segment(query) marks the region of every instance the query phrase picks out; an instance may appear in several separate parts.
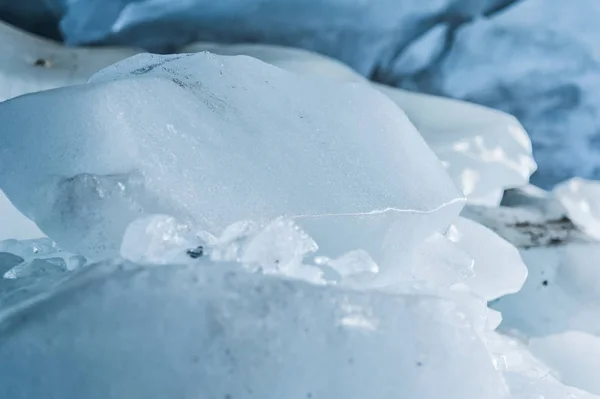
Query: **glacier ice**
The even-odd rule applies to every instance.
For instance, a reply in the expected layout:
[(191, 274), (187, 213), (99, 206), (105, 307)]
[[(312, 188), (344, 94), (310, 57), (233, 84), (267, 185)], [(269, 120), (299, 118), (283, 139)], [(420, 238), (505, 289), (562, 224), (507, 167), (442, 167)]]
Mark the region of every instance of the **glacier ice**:
[[(472, 105), (371, 84), (407, 113), (408, 119), (359, 75), (339, 62), (302, 50), (262, 45), (219, 45), (199, 42), (178, 51), (209, 51), (225, 55), (247, 54), (306, 77), (296, 76), (247, 58), (181, 54), (168, 57), (141, 55), (100, 72), (86, 84), (80, 84), (106, 64), (138, 51), (133, 49), (85, 50), (46, 46), (24, 34), (13, 38), (28, 47), (35, 67), (27, 71), (30, 60), (10, 61), (0, 68), (9, 83), (11, 76), (35, 76), (28, 85), (0, 84), (6, 98), (32, 91), (66, 85), (78, 86), (25, 96), (0, 104), (0, 116), (17, 136), (0, 138), (0, 188), (52, 238), (0, 241), (0, 349), (0, 396), (85, 397), (248, 396), (248, 386), (257, 397), (395, 397), (412, 393), (417, 397), (504, 398), (551, 399), (596, 397), (564, 383), (595, 393), (593, 352), (581, 357), (567, 349), (596, 345), (598, 298), (594, 263), (598, 246), (590, 237), (594, 221), (582, 217), (581, 199), (595, 205), (594, 184), (569, 182), (550, 193), (525, 185), (534, 169), (530, 143), (520, 124), (510, 116)], [(458, 219), (462, 199), (408, 120), (416, 125), (471, 203)], [(340, 121), (361, 119), (363, 131), (381, 130), (377, 146)], [(120, 255), (134, 263), (118, 260), (90, 265), (87, 258), (59, 249), (53, 238), (67, 248), (96, 258)], [(323, 151), (311, 128), (326, 128), (336, 151)], [(308, 155), (288, 150), (299, 142), (290, 138), (293, 131), (305, 133)], [(192, 174), (214, 163), (222, 168), (197, 178), (175, 175), (181, 169)], [(409, 158), (395, 165), (391, 159), (398, 153), (389, 142), (404, 143)], [(37, 62), (37, 50), (50, 48), (56, 62)], [(379, 184), (394, 195), (360, 195)], [(8, 200), (0, 215), (13, 214), (20, 230), (22, 221)], [(77, 364), (81, 368), (49, 368), (51, 359)], [(241, 134), (226, 136), (238, 128), (264, 141), (240, 140)], [(330, 179), (323, 184), (319, 166), (326, 164)], [(238, 97), (228, 83), (252, 92)], [(298, 104), (311, 109), (295, 121)], [(521, 255), (531, 271), (523, 289), (516, 295), (527, 273)], [(373, 161), (375, 152), (390, 156), (380, 163)], [(224, 194), (220, 171), (231, 188)], [(519, 246), (520, 253), (492, 231)], [(400, 121), (394, 129), (381, 118)], [(204, 202), (225, 198), (208, 209)], [(6, 225), (6, 237), (19, 230)], [(295, 186), (282, 178), (293, 173)], [(282, 163), (296, 169), (273, 170)], [(388, 140), (400, 131), (410, 136)], [(277, 132), (289, 142), (274, 140)], [(276, 373), (277, 383), (264, 377)], [(41, 116), (31, 118), (31, 107)]]
[[(524, 185), (535, 168), (528, 137), (518, 122), (512, 117), (499, 112), (466, 103), (409, 92), (375, 84), (375, 88), (381, 91), (401, 107), (448, 169), (453, 179), (467, 196), (470, 202), (494, 206), (498, 204), (504, 189)], [(0, 69), (0, 98), (5, 99), (40, 90), (85, 82), (92, 74), (110, 63), (134, 54), (136, 50), (127, 48), (97, 49), (69, 48), (36, 38), (3, 24), (0, 34), (9, 44), (7, 61)], [(303, 50), (270, 45), (252, 44), (225, 45), (205, 42), (192, 44), (178, 50), (182, 52), (210, 51), (221, 55), (248, 55), (293, 72), (314, 77), (369, 84), (367, 80), (346, 65), (325, 56)], [(48, 60), (44, 67), (31, 68), (37, 60)], [(12, 56), (23, 49), (27, 50), (27, 57)], [(433, 108), (437, 109), (435, 113), (429, 111)], [(24, 75), (31, 76), (23, 80)]]
[[(455, 182), (472, 203), (496, 206), (500, 201), (503, 191), (508, 188), (519, 187), (527, 183), (531, 174), (537, 169), (533, 160), (531, 144), (526, 132), (514, 117), (491, 109), (463, 102), (406, 91), (374, 83), (373, 87), (385, 94), (404, 111), (436, 154), (444, 163)], [(231, 55), (248, 55), (299, 74), (331, 79), (367, 83), (362, 77), (340, 62), (321, 55), (302, 50), (273, 46), (252, 44), (242, 45), (219, 45), (212, 43), (197, 43), (184, 47), (183, 51), (209, 51), (220, 54)]]
[(508, 294), (519, 292), (527, 276), (527, 268), (523, 262), (517, 249), (509, 243), (489, 229), (477, 223), (465, 218), (458, 218), (451, 227), (452, 231), (449, 235), (449, 239), (465, 252), (469, 254), (474, 260), (473, 277), (466, 282), (472, 291), (489, 301), (502, 297)]
[[(540, 169), (533, 178), (534, 183), (548, 188), (570, 177), (600, 178), (599, 136), (597, 126), (599, 99), (598, 95), (600, 54), (597, 44), (600, 33), (596, 22), (600, 4), (594, 0), (581, 0), (574, 8), (571, 3), (560, 0), (522, 0), (489, 18), (479, 18), (458, 28), (445, 54), (429, 66), (424, 73), (403, 76), (402, 71), (388, 73), (400, 77), (397, 81), (401, 86), (472, 101), (503, 110), (518, 117), (530, 134)], [(425, 41), (422, 46), (429, 47)]]
[[(61, 1), (65, 9), (61, 23), (61, 27), (68, 43), (106, 42), (133, 45), (147, 49), (169, 51), (194, 41), (205, 40), (230, 43), (258, 42), (299, 47), (329, 55), (341, 60), (366, 75), (370, 74), (378, 67), (386, 64), (398, 48), (402, 48), (441, 19), (464, 19), (481, 14), (504, 0), (439, 0), (424, 2), (413, 0), (404, 0), (401, 7), (396, 0), (349, 1), (324, 0), (240, 0), (217, 3), (204, 0), (180, 1), (149, 0), (141, 1), (122, 0), (113, 2), (108, 6), (102, 1), (95, 0)], [(236, 29), (230, 28), (233, 22)]]
[[(203, 230), (216, 234), (239, 219), (266, 222), (279, 216), (293, 217), (332, 256), (339, 256), (351, 249), (365, 249), (381, 267), (409, 254), (413, 244), (447, 225), (459, 212), (464, 202), (437, 159), (402, 112), (390, 100), (363, 85), (322, 82), (294, 75), (249, 57), (224, 57), (202, 53), (170, 56), (139, 55), (99, 72), (86, 84), (27, 95), (0, 104), (0, 117), (9, 121), (0, 140), (0, 186), (17, 207), (64, 248), (94, 258), (116, 255), (127, 224), (143, 215), (161, 213), (192, 220)], [(332, 228), (344, 233), (339, 239), (329, 239)], [(32, 106), (39, 111), (35, 120), (29, 117)], [(418, 179), (412, 178), (411, 170), (423, 170)]]
[[(492, 365), (484, 345), (450, 302), (434, 298), (371, 293), (315, 286), (274, 277), (260, 277), (223, 264), (201, 263), (197, 265), (144, 268), (125, 263), (105, 263), (90, 267), (59, 286), (50, 298), (22, 308), (6, 316), (0, 323), (0, 331), (3, 335), (0, 356), (9, 367), (0, 374), (0, 397), (42, 397), (50, 399), (125, 397), (163, 398), (168, 397), (237, 398), (241, 397), (314, 398), (397, 398), (406, 395), (422, 398), (508, 398), (504, 382)], [(58, 358), (64, 366), (77, 364), (66, 373), (63, 367), (52, 366)], [(120, 354), (118, 362), (114, 362), (116, 352)]]

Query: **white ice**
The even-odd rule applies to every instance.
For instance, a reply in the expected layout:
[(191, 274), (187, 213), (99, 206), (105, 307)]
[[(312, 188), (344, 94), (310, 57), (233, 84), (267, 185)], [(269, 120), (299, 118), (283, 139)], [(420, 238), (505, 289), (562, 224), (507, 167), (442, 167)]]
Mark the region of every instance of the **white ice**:
[[(409, 254), (414, 245), (434, 232), (446, 227), (464, 203), (442, 166), (401, 110), (384, 96), (363, 85), (318, 81), (289, 73), (248, 57), (224, 57), (202, 53), (174, 56), (139, 55), (102, 71), (87, 84), (20, 97), (0, 104), (0, 117), (7, 121), (0, 143), (0, 186), (17, 207), (64, 248), (94, 258), (117, 254), (126, 225), (143, 214), (164, 213), (186, 220), (191, 219), (202, 229), (217, 235), (229, 225), (244, 218), (264, 223), (279, 216), (293, 217), (332, 256), (339, 256), (352, 249), (365, 249), (381, 265), (390, 265)], [(28, 114), (32, 107), (39, 113), (33, 120)], [(413, 170), (420, 170), (419, 179), (413, 179)], [(338, 232), (334, 241), (331, 230)]]

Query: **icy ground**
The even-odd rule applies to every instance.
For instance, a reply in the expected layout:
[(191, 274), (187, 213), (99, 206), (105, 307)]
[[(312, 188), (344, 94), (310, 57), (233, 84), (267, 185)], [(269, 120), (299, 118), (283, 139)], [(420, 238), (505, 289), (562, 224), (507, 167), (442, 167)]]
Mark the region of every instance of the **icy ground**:
[(568, 181), (547, 192), (526, 184), (535, 168), (527, 135), (512, 116), (477, 106), (370, 84), (342, 65), (308, 52), (268, 46), (222, 46), (197, 42), (186, 51), (209, 49), (213, 51), (163, 56), (141, 54), (103, 68), (137, 51), (126, 49), (65, 49), (4, 26), (1, 32), (5, 55), (21, 46), (24, 57), (7, 57), (0, 70), (0, 121), (0, 187), (6, 195), (0, 206), (2, 238), (0, 252), (0, 398), (64, 399), (113, 398), (346, 398), (553, 399), (598, 397), (598, 276), (595, 260), (600, 235), (599, 184), (579, 179)]

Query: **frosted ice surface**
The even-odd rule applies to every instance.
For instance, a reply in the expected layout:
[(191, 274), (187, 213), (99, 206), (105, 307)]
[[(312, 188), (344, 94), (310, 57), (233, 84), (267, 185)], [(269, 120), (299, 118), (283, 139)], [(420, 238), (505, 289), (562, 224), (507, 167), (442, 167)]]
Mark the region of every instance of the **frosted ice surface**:
[[(0, 321), (2, 372), (0, 376), (0, 397), (22, 397), (60, 399), (201, 397), (206, 398), (394, 398), (407, 396), (423, 398), (498, 399), (508, 397), (502, 378), (492, 365), (488, 351), (467, 322), (450, 302), (426, 296), (408, 296), (350, 291), (249, 274), (226, 265), (201, 262), (195, 265), (140, 269), (130, 264), (100, 264), (74, 276), (46, 300), (7, 315)], [(55, 367), (58, 358), (65, 367)]]
[(600, 183), (579, 178), (574, 178), (556, 186), (552, 192), (564, 207), (570, 220), (589, 236), (600, 240)]
[[(414, 245), (437, 230), (445, 228), (464, 204), (444, 169), (403, 113), (388, 99), (363, 85), (341, 84), (302, 78), (248, 57), (223, 57), (201, 53), (172, 56), (138, 55), (96, 74), (89, 84), (43, 92), (14, 99), (0, 105), (0, 118), (9, 121), (0, 142), (0, 186), (21, 211), (27, 214), (63, 247), (94, 258), (118, 253), (126, 224), (145, 214), (166, 213), (183, 220), (192, 219), (199, 228), (216, 235), (235, 221), (251, 219), (263, 224), (279, 216), (292, 217), (333, 258), (355, 248), (369, 252), (380, 266), (393, 263), (410, 252)], [(30, 109), (38, 110), (37, 118), (30, 118)], [(415, 169), (421, 171), (418, 179), (413, 178)]]
[(568, 385), (580, 388), (594, 394), (600, 395), (600, 382), (598, 378), (600, 371), (600, 337), (577, 331), (569, 331), (561, 334), (530, 339), (529, 346), (532, 353), (555, 371), (561, 381)]
[[(536, 166), (532, 156), (531, 144), (526, 132), (515, 118), (507, 114), (469, 103), (406, 91), (373, 83), (373, 87), (385, 94), (404, 111), (436, 154), (444, 163), (455, 182), (468, 198), (469, 202), (494, 206), (498, 205), (503, 192), (506, 188), (519, 187), (527, 183)], [(338, 61), (318, 54), (302, 50), (282, 47), (256, 44), (238, 45), (220, 45), (209, 43), (197, 43), (184, 48), (183, 51), (195, 51), (206, 50), (220, 54), (232, 55), (237, 54), (248, 55), (299, 74), (331, 79), (368, 83), (365, 79)]]
[[(454, 180), (468, 196), (470, 202), (497, 205), (503, 189), (523, 185), (536, 166), (531, 159), (531, 150), (528, 146), (528, 138), (514, 119), (498, 112), (460, 102), (412, 93), (379, 85), (374, 85), (407, 112), (409, 118), (417, 127), (428, 143), (447, 166)], [(103, 49), (74, 49), (36, 38), (7, 26), (1, 25), (0, 36), (6, 38), (8, 59), (0, 68), (0, 75), (6, 78), (0, 85), (0, 99), (10, 98), (21, 94), (83, 82), (102, 67), (136, 53), (133, 49), (121, 48)], [(226, 55), (248, 55), (296, 73), (329, 79), (368, 83), (364, 78), (347, 66), (336, 60), (308, 51), (278, 46), (254, 44), (239, 45), (226, 45), (211, 43), (196, 43), (178, 50), (184, 52), (208, 51)], [(502, 135), (500, 143), (489, 142), (493, 135)], [(474, 140), (480, 140), (472, 145), (473, 150), (465, 149), (465, 143)], [(23, 51), (28, 53), (27, 61), (21, 57)], [(487, 139), (479, 139), (483, 131)], [(429, 111), (434, 106), (437, 112)], [(33, 67), (26, 62), (34, 63)]]

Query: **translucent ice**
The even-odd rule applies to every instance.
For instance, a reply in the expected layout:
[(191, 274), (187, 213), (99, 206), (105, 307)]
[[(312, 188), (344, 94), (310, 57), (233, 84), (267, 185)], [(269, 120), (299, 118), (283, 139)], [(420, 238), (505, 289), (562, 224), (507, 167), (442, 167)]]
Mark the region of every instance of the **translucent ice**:
[[(380, 85), (374, 85), (402, 108), (449, 170), (452, 177), (472, 203), (497, 204), (504, 189), (523, 185), (534, 169), (529, 141), (521, 126), (512, 117), (492, 110), (462, 102), (413, 93)], [(122, 48), (102, 49), (74, 49), (36, 38), (7, 26), (1, 26), (0, 37), (9, 43), (7, 62), (0, 66), (0, 76), (5, 76), (6, 80), (0, 83), (0, 99), (8, 98), (34, 91), (82, 83), (101, 68), (137, 52), (133, 49)], [(329, 57), (299, 49), (260, 44), (241, 44), (227, 45), (211, 43), (195, 43), (178, 50), (182, 52), (210, 51), (214, 53), (226, 55), (248, 55), (296, 73), (313, 77), (370, 84), (367, 80), (349, 67)], [(33, 68), (24, 59), (12, 56), (12, 51), (28, 52), (33, 63), (48, 60), (47, 64)]]
[(527, 268), (522, 260), (518, 250), (511, 244), (484, 226), (465, 218), (458, 218), (451, 227), (452, 233), (448, 234), (448, 238), (474, 259), (473, 276), (466, 283), (474, 292), (489, 301), (520, 290), (527, 278)]
[[(0, 322), (0, 355), (3, 367), (0, 377), (0, 397), (19, 397), (55, 399), (155, 398), (188, 397), (215, 398), (353, 398), (396, 399), (400, 397), (470, 399), (503, 399), (508, 397), (503, 378), (493, 367), (488, 350), (452, 303), (427, 296), (408, 296), (350, 291), (332, 287), (320, 287), (273, 277), (250, 274), (222, 263), (140, 269), (132, 264), (108, 264), (93, 265), (57, 288), (50, 298), (6, 315)], [(63, 367), (55, 367), (58, 358)]]
[[(530, 176), (537, 168), (532, 156), (531, 143), (524, 129), (514, 117), (495, 110), (459, 101), (401, 90), (383, 85), (373, 84), (373, 87), (385, 94), (403, 110), (447, 168), (451, 176), (459, 187), (472, 203), (497, 206), (505, 189), (522, 186), (528, 182)], [(274, 46), (253, 44), (241, 45), (219, 45), (207, 43), (197, 43), (184, 48), (185, 52), (205, 50), (221, 54), (232, 55), (239, 54), (248, 55), (296, 73), (315, 77), (364, 83), (369, 84), (366, 80), (340, 62), (321, 55), (302, 50)]]
[[(437, 230), (444, 229), (462, 208), (463, 201), (441, 165), (409, 121), (392, 102), (364, 85), (332, 83), (300, 77), (248, 57), (224, 57), (202, 53), (172, 56), (139, 55), (102, 71), (88, 84), (43, 92), (14, 99), (0, 104), (0, 118), (8, 121), (0, 141), (0, 185), (10, 199), (63, 247), (95, 258), (117, 254), (126, 224), (147, 213), (163, 213), (185, 220), (192, 219), (199, 228), (218, 236), (231, 222), (248, 219), (263, 223), (280, 216), (291, 217), (316, 240), (328, 256), (336, 257), (354, 249), (365, 249), (380, 266), (396, 265), (399, 259), (410, 254), (414, 245)], [(37, 118), (30, 118), (30, 109), (37, 109)]]

